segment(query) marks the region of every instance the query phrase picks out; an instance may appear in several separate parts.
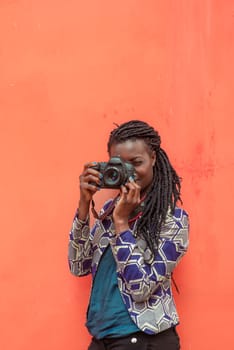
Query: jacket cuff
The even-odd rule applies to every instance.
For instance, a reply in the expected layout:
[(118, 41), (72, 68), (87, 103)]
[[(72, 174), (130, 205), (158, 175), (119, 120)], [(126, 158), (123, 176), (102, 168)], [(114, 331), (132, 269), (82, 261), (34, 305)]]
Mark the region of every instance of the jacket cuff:
[(70, 235), (70, 239), (73, 240), (82, 239), (80, 238), (87, 239), (89, 236), (89, 224), (90, 218), (88, 214), (85, 220), (83, 220), (79, 219), (78, 214), (79, 216), (78, 210), (77, 210), (75, 215), (73, 223), (72, 228)]

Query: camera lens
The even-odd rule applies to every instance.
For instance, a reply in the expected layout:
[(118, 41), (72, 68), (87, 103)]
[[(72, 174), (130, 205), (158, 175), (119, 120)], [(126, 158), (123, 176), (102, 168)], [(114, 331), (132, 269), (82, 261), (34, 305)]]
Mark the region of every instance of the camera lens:
[(121, 178), (120, 173), (118, 169), (114, 167), (111, 167), (107, 169), (103, 175), (103, 181), (104, 181), (106, 185), (111, 186), (118, 186), (120, 183)]

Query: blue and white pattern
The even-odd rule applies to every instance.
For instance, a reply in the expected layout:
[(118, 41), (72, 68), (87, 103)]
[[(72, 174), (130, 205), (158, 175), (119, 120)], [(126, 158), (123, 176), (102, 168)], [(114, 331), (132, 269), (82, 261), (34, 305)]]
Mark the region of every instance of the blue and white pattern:
[[(111, 216), (107, 216), (103, 221), (97, 219), (91, 231), (89, 227), (89, 218), (85, 221), (79, 220), (77, 215), (75, 216), (70, 234), (69, 247), (69, 264), (71, 272), (78, 277), (92, 273), (93, 279), (102, 255), (106, 248), (110, 243), (117, 266), (118, 285), (124, 302), (132, 319), (141, 330), (148, 334), (155, 334), (167, 329), (177, 324), (179, 320), (172, 294), (171, 285), (171, 274), (181, 258), (187, 250), (188, 246), (188, 235), (189, 227), (187, 214), (182, 208), (176, 208), (174, 215), (168, 212), (167, 219), (161, 231), (158, 250), (153, 255), (142, 238), (136, 237), (135, 232), (136, 222), (134, 227), (115, 236), (114, 224)], [(112, 202), (108, 201), (103, 208), (101, 212), (103, 213)]]

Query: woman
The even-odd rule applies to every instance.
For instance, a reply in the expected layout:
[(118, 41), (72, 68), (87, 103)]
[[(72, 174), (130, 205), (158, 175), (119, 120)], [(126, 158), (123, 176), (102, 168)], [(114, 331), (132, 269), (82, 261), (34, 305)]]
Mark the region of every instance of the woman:
[(93, 196), (102, 185), (102, 175), (92, 162), (85, 165), (83, 172), (80, 176), (80, 198), (79, 203), (70, 234), (69, 247), (69, 264), (71, 272), (77, 276), (81, 276), (92, 273), (93, 283), (87, 315), (87, 321), (86, 326), (93, 337), (88, 350), (114, 349), (123, 350), (137, 349), (142, 350), (173, 350), (180, 349), (179, 338), (175, 328), (179, 321), (171, 290), (172, 272), (188, 248), (188, 214), (177, 205), (180, 200), (180, 179), (171, 164), (165, 152), (160, 146), (161, 140), (157, 131), (145, 122), (137, 120), (132, 120), (117, 127), (111, 132), (108, 143), (108, 151), (109, 157), (120, 157), (122, 161), (132, 164), (136, 174), (129, 177), (128, 181), (121, 185), (118, 196), (113, 200), (106, 201), (91, 231), (89, 227), (89, 211), (93, 201)]

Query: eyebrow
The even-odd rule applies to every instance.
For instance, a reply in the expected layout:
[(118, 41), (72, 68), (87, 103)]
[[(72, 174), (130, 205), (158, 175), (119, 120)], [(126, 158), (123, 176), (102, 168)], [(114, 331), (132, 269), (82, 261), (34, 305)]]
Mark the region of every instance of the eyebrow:
[(130, 159), (130, 161), (133, 161), (137, 159), (137, 158), (141, 158), (141, 156), (139, 155), (137, 156), (136, 156)]

